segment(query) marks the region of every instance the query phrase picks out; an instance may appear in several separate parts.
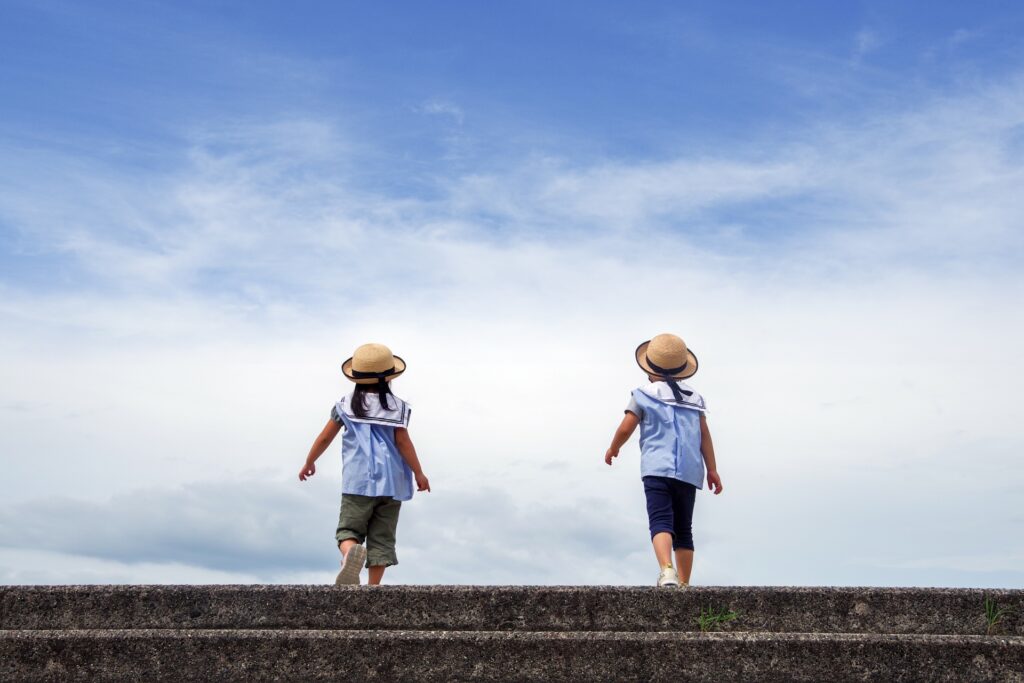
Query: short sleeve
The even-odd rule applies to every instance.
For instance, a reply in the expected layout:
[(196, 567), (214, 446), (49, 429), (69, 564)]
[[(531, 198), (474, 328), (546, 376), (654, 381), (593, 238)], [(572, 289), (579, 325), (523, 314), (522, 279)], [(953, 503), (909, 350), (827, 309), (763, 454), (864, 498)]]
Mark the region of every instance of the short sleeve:
[(340, 425), (343, 425), (343, 421), (337, 410), (337, 406), (333, 406), (331, 410), (330, 417), (331, 420)]
[(632, 413), (638, 417), (642, 419), (644, 415), (643, 410), (639, 405), (635, 397), (631, 395), (630, 400), (624, 412), (628, 412)]

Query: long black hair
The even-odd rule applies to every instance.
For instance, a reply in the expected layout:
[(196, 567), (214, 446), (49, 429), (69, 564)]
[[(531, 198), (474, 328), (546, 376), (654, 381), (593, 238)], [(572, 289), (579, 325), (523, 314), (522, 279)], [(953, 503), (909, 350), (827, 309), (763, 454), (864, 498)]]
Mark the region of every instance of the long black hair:
[(382, 407), (387, 410), (391, 409), (387, 396), (392, 395), (389, 383), (382, 378), (377, 384), (355, 384), (351, 405), (352, 410), (356, 417), (361, 418), (367, 418), (366, 394), (374, 392), (377, 393)]

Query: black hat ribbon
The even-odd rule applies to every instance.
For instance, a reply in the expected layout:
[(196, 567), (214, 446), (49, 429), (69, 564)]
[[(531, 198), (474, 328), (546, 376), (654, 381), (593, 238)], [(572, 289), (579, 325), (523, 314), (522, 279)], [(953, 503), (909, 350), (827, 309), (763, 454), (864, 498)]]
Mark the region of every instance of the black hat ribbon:
[(387, 399), (388, 392), (387, 377), (394, 374), (396, 368), (394, 366), (382, 372), (366, 372), (350, 370), (351, 377), (355, 379), (368, 379), (377, 378), (377, 392), (381, 405), (386, 409), (391, 409)]
[(674, 376), (682, 372), (688, 366), (688, 361), (683, 363), (681, 366), (674, 368), (663, 368), (652, 362), (649, 356), (644, 355), (650, 368), (663, 378), (669, 385), (672, 391), (675, 401), (680, 403), (684, 402), (683, 395), (690, 396), (694, 392), (679, 388), (677, 381)]

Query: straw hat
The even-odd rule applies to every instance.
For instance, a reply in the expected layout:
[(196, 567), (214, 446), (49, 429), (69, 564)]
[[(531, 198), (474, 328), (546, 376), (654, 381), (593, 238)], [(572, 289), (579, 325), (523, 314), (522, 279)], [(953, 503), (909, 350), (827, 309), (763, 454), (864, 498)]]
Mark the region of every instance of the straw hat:
[(387, 381), (397, 377), (406, 370), (406, 362), (401, 358), (392, 354), (391, 349), (381, 344), (371, 343), (360, 346), (356, 349), (353, 356), (345, 361), (342, 366), (342, 372), (348, 379), (358, 384), (376, 384), (382, 380)]
[(639, 345), (636, 350), (635, 355), (638, 364), (647, 374), (661, 377), (668, 376), (678, 380), (689, 378), (695, 374), (698, 368), (697, 358), (680, 337), (670, 334), (659, 334), (650, 340)]

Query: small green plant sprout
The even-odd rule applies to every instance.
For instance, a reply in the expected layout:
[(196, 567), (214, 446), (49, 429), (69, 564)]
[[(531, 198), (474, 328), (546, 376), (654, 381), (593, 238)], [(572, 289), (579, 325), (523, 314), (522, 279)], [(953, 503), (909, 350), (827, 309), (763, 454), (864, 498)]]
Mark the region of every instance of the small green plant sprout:
[(987, 626), (986, 631), (986, 635), (992, 635), (998, 631), (1004, 620), (1008, 616), (1012, 614), (1012, 610), (1007, 607), (1000, 608), (990, 597), (986, 597), (984, 602), (985, 616)]
[(701, 632), (707, 632), (715, 630), (721, 626), (736, 619), (740, 616), (739, 613), (724, 607), (717, 610), (709, 606), (704, 608), (702, 605), (700, 615), (695, 619)]

